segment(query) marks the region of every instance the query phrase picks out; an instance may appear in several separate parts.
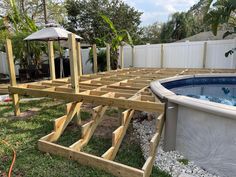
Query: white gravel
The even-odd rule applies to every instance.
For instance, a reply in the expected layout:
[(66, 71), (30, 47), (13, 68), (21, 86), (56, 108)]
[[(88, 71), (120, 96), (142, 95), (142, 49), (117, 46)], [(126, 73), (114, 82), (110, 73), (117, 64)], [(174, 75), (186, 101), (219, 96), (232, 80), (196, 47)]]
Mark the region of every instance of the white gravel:
[[(219, 177), (208, 172), (195, 164), (191, 161), (188, 161), (188, 164), (186, 165), (178, 161), (178, 160), (183, 159), (185, 159), (180, 153), (176, 151), (166, 152), (163, 151), (163, 140), (161, 140), (158, 149), (156, 156), (155, 163), (154, 165), (156, 166), (162, 170), (168, 172), (173, 177), (187, 176), (200, 177)], [(133, 121), (133, 126), (135, 130), (137, 136), (140, 141), (144, 158), (147, 159), (149, 151), (149, 143), (155, 131), (156, 120), (154, 119), (150, 121), (146, 120), (140, 121), (140, 122), (136, 119), (137, 120)]]

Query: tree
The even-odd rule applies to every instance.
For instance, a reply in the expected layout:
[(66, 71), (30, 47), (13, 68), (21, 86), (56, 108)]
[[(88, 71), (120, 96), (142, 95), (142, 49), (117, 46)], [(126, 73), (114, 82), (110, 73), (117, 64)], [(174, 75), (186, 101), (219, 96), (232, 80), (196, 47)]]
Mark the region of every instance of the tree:
[[(28, 65), (29, 61), (28, 60), (30, 54), (35, 60), (33, 60), (36, 67), (40, 60), (40, 57), (43, 46), (32, 42), (27, 46), (25, 42), (23, 42), (23, 39), (30, 34), (38, 30), (38, 28), (33, 20), (25, 13), (21, 13), (19, 7), (15, 1), (16, 0), (10, 0), (10, 6), (6, 13), (6, 15), (1, 17), (0, 21), (1, 27), (0, 33), (1, 39), (1, 47), (3, 51), (6, 37), (11, 38), (13, 42), (13, 46), (17, 46), (18, 47), (13, 47), (14, 57), (15, 55), (15, 60), (18, 60), (20, 64), (21, 68), (26, 68)], [(27, 51), (31, 51), (28, 55)]]
[[(96, 43), (100, 46), (105, 46), (106, 44), (110, 44), (111, 60), (111, 69), (117, 69), (118, 60), (119, 54), (119, 47), (124, 45), (127, 44), (131, 45), (133, 48), (133, 41), (128, 31), (124, 29), (120, 30), (117, 30), (115, 27), (113, 22), (106, 16), (101, 14), (101, 18), (103, 19), (106, 24), (105, 26), (110, 32), (104, 36), (100, 38), (96, 38)], [(99, 66), (98, 66), (100, 71), (103, 71), (106, 67), (105, 68), (106, 58), (105, 51), (103, 50), (99, 50), (98, 61), (100, 61), (101, 65)], [(88, 61), (89, 61), (93, 64), (93, 60), (91, 56)], [(92, 51), (91, 50), (90, 57), (92, 53)]]
[[(212, 0), (208, 0), (208, 4), (209, 3), (212, 5), (207, 7), (209, 8), (207, 10), (204, 18), (206, 23), (211, 25), (212, 31), (214, 35), (216, 35), (219, 27), (220, 25), (224, 25), (233, 30), (231, 30), (227, 31), (223, 36), (223, 38), (234, 33), (236, 33), (236, 1), (234, 0), (217, 0), (216, 2)], [(227, 57), (232, 54), (236, 51), (236, 48), (233, 48), (225, 53), (226, 58)]]
[(142, 28), (142, 32), (141, 37), (143, 42), (144, 40), (144, 44), (147, 43), (153, 44), (160, 43), (160, 33), (161, 35), (162, 24), (160, 23), (157, 22), (153, 23), (153, 24)]
[[(41, 0), (17, 0), (15, 3), (16, 6), (20, 14), (27, 14), (30, 19), (34, 20), (36, 24), (40, 25), (44, 24), (43, 1)], [(48, 8), (47, 19), (50, 21), (48, 22), (55, 23), (64, 24), (65, 22), (66, 9), (64, 7), (64, 3), (63, 1), (55, 0), (47, 0), (47, 10)], [(11, 3), (9, 3), (9, 0), (1, 0), (0, 5), (0, 11), (2, 16), (6, 16), (7, 12), (12, 8)]]
[(170, 20), (168, 22), (164, 23), (162, 27), (160, 36), (161, 38), (161, 42), (171, 42), (175, 41), (180, 40), (188, 36), (189, 31), (188, 26), (188, 17), (185, 12), (179, 13), (177, 12), (172, 15)]
[[(212, 31), (215, 36), (217, 33), (218, 27), (221, 25), (225, 25), (230, 28), (230, 27), (232, 28), (236, 27), (236, 1), (234, 0), (217, 0), (215, 3), (213, 0), (209, 0), (209, 3), (211, 3), (211, 5), (206, 13), (204, 18), (206, 23), (210, 25), (211, 25)], [(231, 34), (232, 33), (228, 32), (227, 35)]]
[(67, 29), (77, 33), (83, 37), (86, 42), (91, 43), (95, 43), (97, 38), (101, 38), (111, 32), (109, 28), (107, 28), (106, 23), (99, 14), (104, 14), (113, 22), (116, 29), (118, 30), (125, 29), (129, 29), (130, 35), (134, 38), (135, 42), (138, 37), (140, 32), (139, 28), (140, 22), (141, 24), (140, 18), (142, 13), (136, 10), (120, 0), (82, 0), (78, 1), (74, 0), (66, 0), (66, 7), (68, 15), (68, 22), (66, 26)]

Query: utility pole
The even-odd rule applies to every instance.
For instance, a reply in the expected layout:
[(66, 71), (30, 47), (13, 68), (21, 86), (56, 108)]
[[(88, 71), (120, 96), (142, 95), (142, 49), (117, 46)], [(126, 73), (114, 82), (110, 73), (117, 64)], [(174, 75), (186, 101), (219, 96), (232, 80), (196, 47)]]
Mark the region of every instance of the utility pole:
[(48, 23), (47, 18), (47, 9), (46, 0), (42, 0), (44, 11), (44, 15), (45, 25)]

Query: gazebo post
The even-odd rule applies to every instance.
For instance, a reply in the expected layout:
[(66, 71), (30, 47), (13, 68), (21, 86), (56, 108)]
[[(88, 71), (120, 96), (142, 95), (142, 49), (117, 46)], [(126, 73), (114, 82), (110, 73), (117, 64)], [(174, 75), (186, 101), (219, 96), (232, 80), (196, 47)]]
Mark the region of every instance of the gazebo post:
[(53, 45), (53, 41), (48, 41), (48, 45), (49, 59), (50, 74), (50, 76), (51, 80), (55, 80), (56, 79), (55, 72), (55, 67), (54, 52)]
[(77, 42), (76, 49), (77, 47), (77, 53), (78, 67), (78, 75), (81, 76), (82, 76), (83, 72), (82, 71), (82, 65), (83, 67), (82, 63), (81, 52), (81, 47), (80, 42)]
[(93, 61), (94, 69), (94, 73), (97, 73), (98, 72), (97, 65), (97, 49), (96, 44), (93, 44), (93, 57), (94, 63)]
[[(14, 61), (13, 57), (12, 44), (10, 39), (6, 39), (6, 49), (8, 65), (10, 78), (10, 82), (11, 86), (15, 86), (17, 85), (16, 80), (15, 70)], [(18, 94), (12, 94), (13, 104), (14, 108), (14, 112), (15, 116), (19, 116), (20, 115), (20, 111), (19, 102), (20, 101), (19, 96)]]

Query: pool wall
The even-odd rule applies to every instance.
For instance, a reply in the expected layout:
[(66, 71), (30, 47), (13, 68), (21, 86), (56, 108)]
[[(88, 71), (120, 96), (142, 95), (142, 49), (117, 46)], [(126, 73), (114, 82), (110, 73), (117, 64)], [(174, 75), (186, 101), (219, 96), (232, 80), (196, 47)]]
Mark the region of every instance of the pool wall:
[(236, 172), (236, 107), (221, 104), (193, 98), (185, 96), (177, 95), (169, 90), (162, 86), (162, 83), (178, 80), (196, 77), (215, 77), (236, 76), (236, 74), (207, 74), (193, 75), (174, 77), (157, 81), (151, 83), (151, 88), (153, 92), (166, 102), (166, 113), (165, 136), (164, 146), (166, 151), (176, 150), (183, 154), (186, 158), (195, 162), (195, 163), (213, 173), (215, 173), (221, 176), (235, 176)]

